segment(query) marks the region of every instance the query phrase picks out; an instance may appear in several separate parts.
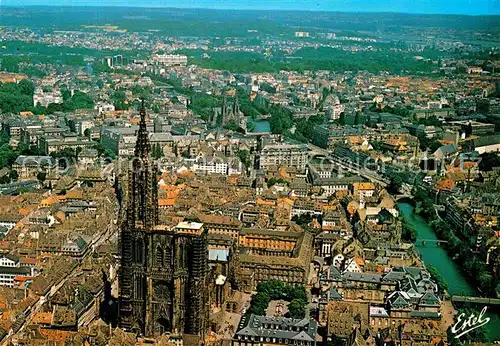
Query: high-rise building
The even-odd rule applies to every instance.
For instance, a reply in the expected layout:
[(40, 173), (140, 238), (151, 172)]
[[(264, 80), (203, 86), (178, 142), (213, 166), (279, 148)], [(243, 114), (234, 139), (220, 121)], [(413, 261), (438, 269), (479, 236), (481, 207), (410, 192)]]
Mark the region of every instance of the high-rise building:
[(119, 325), (126, 330), (135, 332), (148, 337), (158, 336), (166, 332), (177, 335), (193, 335), (199, 337), (199, 343), (203, 342), (208, 324), (208, 276), (209, 272), (208, 263), (207, 232), (202, 223), (183, 222), (174, 227), (160, 225), (158, 221), (157, 182), (157, 170), (150, 159), (151, 146), (146, 125), (146, 113), (143, 105), (140, 113), (141, 119), (136, 142), (135, 155), (130, 168), (126, 218), (123, 222), (120, 237), (121, 267), (119, 277), (120, 295), (119, 300), (120, 306)]

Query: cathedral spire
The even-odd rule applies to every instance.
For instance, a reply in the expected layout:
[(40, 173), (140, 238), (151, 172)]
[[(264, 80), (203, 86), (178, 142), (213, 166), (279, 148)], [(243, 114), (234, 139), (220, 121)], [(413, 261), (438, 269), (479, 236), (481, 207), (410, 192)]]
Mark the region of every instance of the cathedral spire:
[(149, 141), (149, 137), (146, 124), (146, 116), (145, 103), (143, 98), (140, 111), (140, 113), (141, 121), (140, 119), (139, 130), (137, 136), (136, 146), (135, 151), (135, 157), (142, 158), (148, 158), (151, 150), (151, 146)]
[(233, 113), (236, 117), (239, 114), (240, 110), (239, 102), (238, 98), (238, 94), (236, 91), (233, 106)]

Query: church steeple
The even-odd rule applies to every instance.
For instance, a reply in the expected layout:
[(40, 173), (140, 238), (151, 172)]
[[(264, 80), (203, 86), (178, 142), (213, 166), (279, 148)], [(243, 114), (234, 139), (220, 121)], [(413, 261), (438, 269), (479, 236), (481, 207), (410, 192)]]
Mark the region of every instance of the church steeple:
[(140, 121), (135, 150), (135, 157), (138, 158), (144, 159), (148, 158), (151, 150), (151, 146), (149, 141), (149, 137), (146, 124), (146, 114), (144, 98), (141, 105), (140, 114), (141, 119)]
[(222, 123), (224, 124), (228, 115), (228, 108), (227, 95), (224, 91), (223, 101), (222, 110)]
[(157, 190), (157, 168), (150, 158), (151, 146), (146, 124), (146, 111), (143, 99), (141, 106), (140, 113), (141, 118), (138, 131), (134, 157), (131, 163), (129, 174), (129, 185), (128, 208), (127, 217), (130, 225), (134, 225), (137, 221), (141, 222), (147, 227), (153, 227), (157, 222), (158, 213)]
[(233, 105), (233, 116), (237, 116), (236, 117), (239, 115), (240, 109), (239, 103), (238, 96), (237, 92), (236, 92)]

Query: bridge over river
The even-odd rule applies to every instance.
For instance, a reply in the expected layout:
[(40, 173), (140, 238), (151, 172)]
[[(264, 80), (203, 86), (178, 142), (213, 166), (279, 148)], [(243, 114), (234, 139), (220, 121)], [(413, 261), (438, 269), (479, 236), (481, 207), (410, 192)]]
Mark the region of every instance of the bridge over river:
[(373, 170), (368, 169), (364, 164), (367, 162), (354, 161), (347, 156), (341, 156), (339, 155), (309, 143), (308, 145), (309, 149), (309, 153), (310, 157), (320, 156), (324, 157), (328, 160), (336, 164), (340, 167), (345, 170), (359, 175), (373, 182), (375, 182), (385, 187), (389, 185), (390, 181)]
[(500, 305), (500, 299), (490, 298), (473, 297), (469, 296), (452, 296), (452, 302), (457, 303), (479, 304), (482, 305)]
[(415, 241), (415, 245), (420, 246), (425, 246), (428, 244), (432, 244), (439, 245), (448, 243), (448, 242), (444, 240), (434, 239), (418, 239)]

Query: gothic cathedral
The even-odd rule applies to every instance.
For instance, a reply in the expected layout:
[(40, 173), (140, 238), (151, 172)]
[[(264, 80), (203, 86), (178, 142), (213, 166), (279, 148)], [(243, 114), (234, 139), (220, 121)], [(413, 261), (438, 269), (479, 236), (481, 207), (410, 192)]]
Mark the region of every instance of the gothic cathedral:
[(156, 337), (166, 332), (176, 335), (197, 335), (200, 344), (203, 342), (208, 325), (209, 302), (208, 281), (209, 271), (208, 264), (207, 233), (202, 223), (184, 222), (175, 227), (160, 225), (158, 221), (157, 184), (158, 171), (150, 158), (151, 147), (146, 126), (146, 113), (143, 102), (140, 113), (141, 118), (134, 157), (129, 168), (129, 180), (126, 218), (122, 224), (120, 240), (121, 266), (119, 276), (120, 295), (119, 300), (119, 325), (127, 331), (132, 331), (147, 337)]

